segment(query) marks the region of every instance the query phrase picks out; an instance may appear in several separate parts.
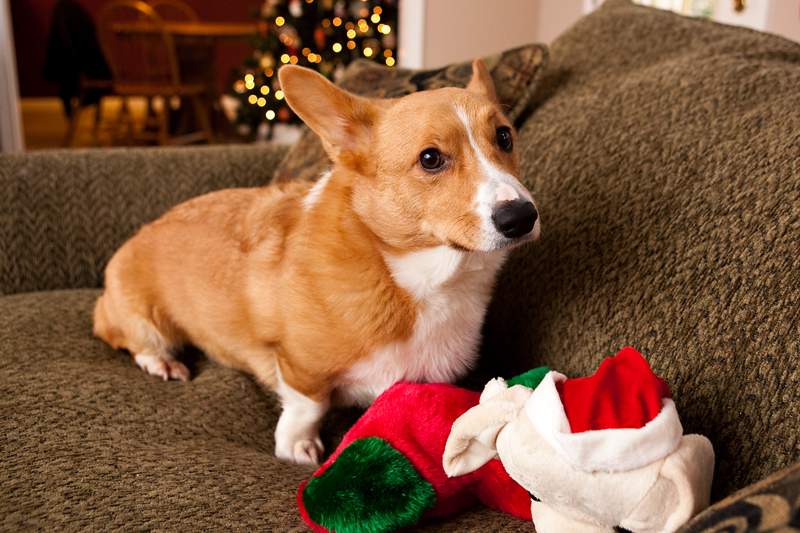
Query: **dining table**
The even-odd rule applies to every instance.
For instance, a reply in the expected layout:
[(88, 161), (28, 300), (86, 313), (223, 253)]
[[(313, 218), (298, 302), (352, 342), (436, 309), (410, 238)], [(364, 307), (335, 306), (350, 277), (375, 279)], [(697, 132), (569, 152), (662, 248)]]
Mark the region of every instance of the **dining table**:
[[(213, 81), (214, 73), (212, 68), (214, 63), (214, 56), (218, 45), (223, 42), (233, 42), (248, 43), (256, 34), (258, 28), (255, 23), (206, 22), (180, 22), (166, 21), (163, 28), (171, 35), (174, 42), (181, 73), (181, 80), (185, 83)], [(133, 22), (121, 22), (113, 25), (112, 29), (115, 33), (146, 37), (150, 34), (154, 36), (160, 33), (160, 29), (152, 24)]]

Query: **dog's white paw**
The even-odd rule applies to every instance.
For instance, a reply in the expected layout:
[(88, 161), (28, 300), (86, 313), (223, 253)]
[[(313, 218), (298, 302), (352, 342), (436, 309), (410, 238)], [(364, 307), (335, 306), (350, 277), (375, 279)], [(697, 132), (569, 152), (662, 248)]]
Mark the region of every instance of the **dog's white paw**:
[(302, 465), (319, 466), (324, 450), (321, 440), (318, 437), (313, 439), (302, 439), (292, 442), (276, 442), (276, 457)]
[(190, 376), (190, 372), (184, 364), (174, 359), (166, 359), (159, 356), (147, 354), (137, 354), (134, 358), (136, 362), (145, 373), (161, 378), (165, 381), (171, 379), (185, 381), (189, 380)]

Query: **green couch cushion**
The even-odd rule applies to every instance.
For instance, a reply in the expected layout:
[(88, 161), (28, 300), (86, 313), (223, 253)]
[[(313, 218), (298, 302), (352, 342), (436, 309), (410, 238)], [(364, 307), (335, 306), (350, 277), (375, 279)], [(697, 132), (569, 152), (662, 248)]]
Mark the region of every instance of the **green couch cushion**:
[(708, 435), (718, 456), (713, 495), (715, 501), (800, 459), (800, 101), (800, 45), (775, 36), (637, 6), (622, 0), (608, 0), (600, 10), (581, 21), (551, 44), (549, 63), (533, 96), (529, 117), (518, 133), (524, 181), (537, 199), (542, 221), (541, 241), (513, 252), (503, 272), (485, 324), (482, 372), (509, 377), (542, 365), (574, 377), (591, 375), (602, 360), (627, 345), (635, 346), (670, 384), (686, 431)]
[[(353, 93), (374, 98), (398, 98), (418, 91), (449, 87), (465, 87), (472, 77), (472, 61), (461, 62), (440, 69), (424, 70), (415, 70), (382, 66), (372, 61), (362, 59), (353, 61), (337, 85)], [(507, 111), (507, 115), (511, 121), (515, 121), (527, 107), (534, 89), (547, 59), (547, 47), (540, 44), (531, 44), (483, 58), (492, 76), (499, 102)], [(332, 163), (326, 152), (318, 135), (307, 127), (303, 126), (301, 136), (275, 171), (274, 182), (286, 182), (294, 180), (313, 180), (329, 169)]]
[(39, 290), (100, 287), (104, 268), (114, 251), (143, 224), (152, 221), (176, 204), (198, 195), (222, 188), (267, 185), (272, 171), (285, 153), (286, 148), (258, 145), (235, 145), (188, 148), (111, 149), (63, 150), (0, 155), (0, 295)]
[[(295, 503), (298, 486), (316, 470), (275, 459), (273, 432), (280, 410), (276, 395), (257, 384), (251, 376), (214, 364), (193, 350), (185, 355), (194, 378), (187, 382), (165, 382), (143, 373), (128, 354), (112, 349), (92, 335), (92, 308), (101, 291), (85, 289), (38, 292), (0, 297), (0, 531), (257, 531), (308, 532)], [(479, 506), (446, 522), (428, 521), (417, 531), (440, 532), (486, 531), (487, 522), (504, 531), (528, 532), (530, 524)], [(340, 409), (324, 419), (321, 435), (327, 449), (331, 452), (362, 411)]]

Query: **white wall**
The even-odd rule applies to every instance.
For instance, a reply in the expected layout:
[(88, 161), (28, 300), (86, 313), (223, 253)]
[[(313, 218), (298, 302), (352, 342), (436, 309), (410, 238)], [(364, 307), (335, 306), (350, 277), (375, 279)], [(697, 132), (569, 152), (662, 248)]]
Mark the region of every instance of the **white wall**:
[(409, 68), (435, 68), (535, 42), (549, 42), (575, 22), (582, 14), (582, 0), (457, 0), (402, 0), (399, 27), (399, 65)]
[(530, 0), (425, 0), (425, 33), (426, 41), (424, 59), (425, 68), (434, 68), (519, 46), (535, 41), (538, 30), (538, 2)]
[(541, 42), (549, 44), (562, 33), (570, 27), (582, 16), (583, 12), (584, 4), (583, 0), (538, 0), (539, 4), (539, 11), (538, 32), (535, 41)]
[(770, 11), (768, 16), (767, 31), (774, 33), (795, 41), (800, 42), (800, 0), (772, 0)]
[[(399, 65), (408, 68), (435, 68), (504, 50), (512, 47), (534, 42), (550, 43), (583, 15), (584, 10), (602, 4), (601, 0), (400, 0)], [(717, 0), (717, 18), (727, 23), (756, 27), (800, 42), (800, 0), (749, 0), (744, 15), (732, 11), (732, 0)]]
[(0, 152), (24, 150), (24, 143), (19, 103), (19, 95), (16, 70), (15, 56), (10, 7), (8, 0), (0, 0)]

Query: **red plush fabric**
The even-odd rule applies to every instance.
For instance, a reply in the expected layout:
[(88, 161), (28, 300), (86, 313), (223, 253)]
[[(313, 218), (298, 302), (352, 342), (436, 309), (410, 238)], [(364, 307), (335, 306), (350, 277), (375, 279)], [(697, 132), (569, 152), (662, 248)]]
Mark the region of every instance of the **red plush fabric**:
[(627, 346), (614, 357), (605, 359), (601, 364), (597, 372), (591, 377), (571, 379), (557, 385), (572, 433), (617, 428), (641, 428), (658, 415), (661, 409), (662, 398), (670, 398), (670, 390), (665, 381), (653, 373), (644, 357), (633, 348)]
[[(491, 507), (526, 520), (531, 520), (531, 501), (527, 491), (512, 480), (498, 459), (493, 460), (471, 474), (449, 479), (443, 470), (442, 459), (447, 438), (455, 420), (469, 409), (479, 403), (480, 394), (447, 384), (426, 384), (400, 383), (394, 385), (380, 396), (345, 436), (338, 448), (313, 476), (321, 475), (336, 459), (341, 452), (355, 440), (366, 437), (380, 437), (405, 456), (425, 480), (433, 486), (437, 498), (435, 507), (426, 513), (423, 518), (446, 516), (462, 510), (480, 500)], [(310, 521), (302, 502), (303, 483), (298, 492), (298, 503), (305, 520), (316, 531), (326, 531)]]

